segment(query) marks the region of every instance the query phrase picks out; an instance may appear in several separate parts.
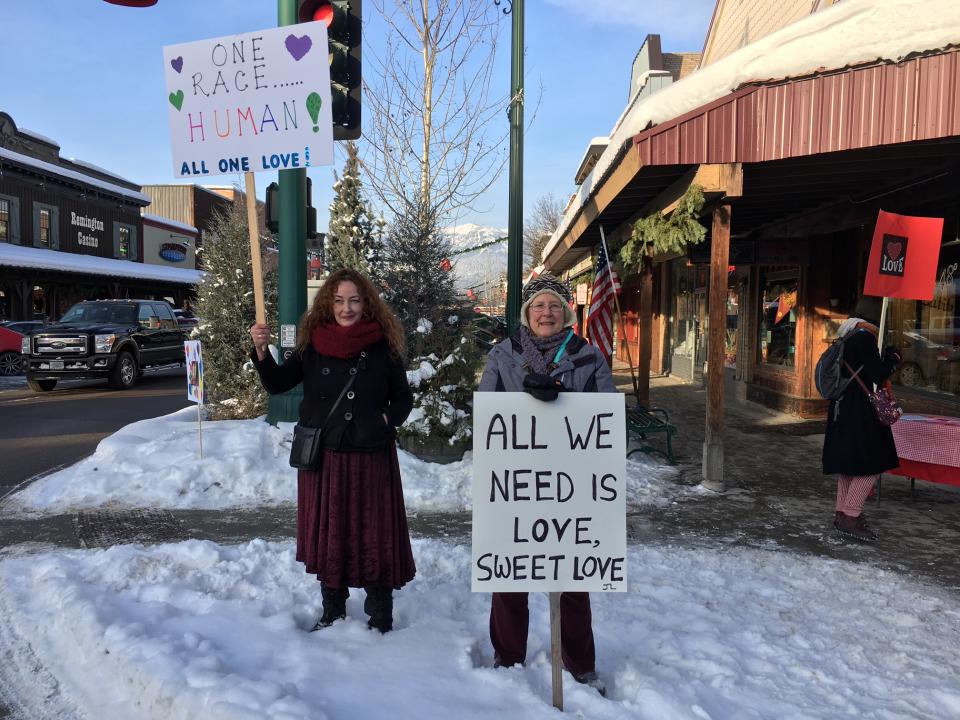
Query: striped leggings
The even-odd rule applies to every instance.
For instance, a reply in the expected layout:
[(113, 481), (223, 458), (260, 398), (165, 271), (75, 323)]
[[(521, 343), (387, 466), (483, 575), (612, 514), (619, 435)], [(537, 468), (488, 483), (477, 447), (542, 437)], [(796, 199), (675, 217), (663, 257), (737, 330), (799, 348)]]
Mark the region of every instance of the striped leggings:
[(865, 501), (879, 478), (879, 475), (855, 476), (839, 474), (837, 478), (836, 510), (852, 517), (857, 517), (862, 513)]

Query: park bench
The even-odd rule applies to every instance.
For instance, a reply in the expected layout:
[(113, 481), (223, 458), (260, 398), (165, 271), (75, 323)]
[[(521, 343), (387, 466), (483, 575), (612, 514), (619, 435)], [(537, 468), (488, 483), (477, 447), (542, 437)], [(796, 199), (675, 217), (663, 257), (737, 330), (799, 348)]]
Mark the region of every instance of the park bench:
[[(674, 466), (675, 462), (672, 450), (672, 436), (676, 431), (676, 427), (670, 424), (667, 411), (659, 408), (646, 408), (640, 405), (636, 405), (626, 410), (626, 419), (628, 434), (628, 445), (631, 432), (642, 440), (644, 444), (629, 451), (627, 457), (636, 452), (655, 452), (664, 455), (670, 464)], [(650, 445), (648, 436), (660, 433), (666, 435), (666, 452), (657, 447)]]

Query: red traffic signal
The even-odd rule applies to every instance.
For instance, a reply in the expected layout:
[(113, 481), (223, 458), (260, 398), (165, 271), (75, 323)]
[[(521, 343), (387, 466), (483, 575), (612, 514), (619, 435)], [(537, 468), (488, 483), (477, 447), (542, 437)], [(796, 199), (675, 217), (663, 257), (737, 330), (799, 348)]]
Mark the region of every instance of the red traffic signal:
[(299, 22), (321, 21), (327, 26), (330, 66), (331, 94), (331, 106), (334, 140), (356, 139), (360, 137), (361, 129), (361, 0), (300, 0), (297, 15)]

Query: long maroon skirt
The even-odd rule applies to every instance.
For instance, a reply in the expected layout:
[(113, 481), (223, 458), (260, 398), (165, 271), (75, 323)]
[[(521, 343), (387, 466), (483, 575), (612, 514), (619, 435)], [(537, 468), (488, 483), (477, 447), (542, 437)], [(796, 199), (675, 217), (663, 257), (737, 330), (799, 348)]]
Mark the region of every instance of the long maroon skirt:
[(383, 449), (371, 452), (342, 452), (325, 449), (322, 471), (298, 470), (297, 540), (296, 559), (306, 565), (306, 570), (331, 587), (365, 587), (378, 586), (398, 589), (413, 578), (416, 570), (409, 538), (396, 448), (392, 444)]

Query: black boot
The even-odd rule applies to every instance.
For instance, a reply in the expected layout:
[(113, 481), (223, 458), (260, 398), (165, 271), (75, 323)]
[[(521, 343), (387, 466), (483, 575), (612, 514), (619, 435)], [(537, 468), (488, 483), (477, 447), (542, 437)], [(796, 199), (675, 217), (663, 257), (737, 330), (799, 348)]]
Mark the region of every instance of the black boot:
[(369, 615), (368, 628), (378, 630), (382, 633), (389, 632), (392, 628), (393, 620), (392, 615), (393, 601), (391, 588), (378, 586), (366, 588), (366, 599), (364, 605), (364, 611)]
[(315, 631), (331, 625), (337, 620), (344, 619), (346, 614), (345, 607), (346, 601), (349, 596), (349, 589), (345, 587), (343, 588), (332, 588), (321, 583), (321, 591), (323, 602), (323, 613), (311, 631)]

